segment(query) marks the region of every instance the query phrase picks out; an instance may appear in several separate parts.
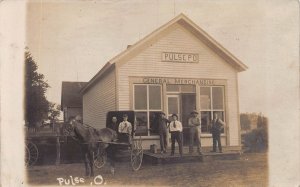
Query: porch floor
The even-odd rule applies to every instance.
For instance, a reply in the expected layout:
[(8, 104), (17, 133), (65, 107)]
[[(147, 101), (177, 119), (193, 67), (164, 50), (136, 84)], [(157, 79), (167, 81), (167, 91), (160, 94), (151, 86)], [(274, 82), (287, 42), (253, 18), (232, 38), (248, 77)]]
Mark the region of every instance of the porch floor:
[(195, 149), (193, 154), (189, 154), (188, 149), (188, 147), (184, 147), (183, 150), (183, 155), (181, 158), (178, 149), (178, 147), (176, 147), (174, 156), (170, 156), (171, 150), (172, 149), (168, 149), (166, 153), (161, 154), (159, 149), (156, 153), (150, 152), (150, 150), (145, 150), (144, 153), (144, 158), (143, 158), (145, 161), (154, 165), (157, 164), (177, 163), (194, 162), (203, 162), (217, 160), (236, 160), (240, 158), (241, 152), (239, 151), (230, 151), (225, 149), (222, 153), (216, 152), (210, 152), (211, 149), (206, 148), (202, 149), (202, 155), (199, 155)]

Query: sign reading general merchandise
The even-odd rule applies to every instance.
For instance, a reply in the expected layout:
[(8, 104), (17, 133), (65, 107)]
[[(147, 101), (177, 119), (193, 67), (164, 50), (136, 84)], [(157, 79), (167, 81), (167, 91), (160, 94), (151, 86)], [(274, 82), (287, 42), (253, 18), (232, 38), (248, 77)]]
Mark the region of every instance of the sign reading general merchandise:
[(162, 52), (162, 61), (168, 62), (172, 62), (189, 63), (198, 63), (199, 61), (199, 54), (193, 53), (185, 53), (169, 52)]
[(189, 84), (196, 85), (194, 84), (203, 85), (214, 85), (215, 83), (215, 81), (211, 79), (202, 79), (184, 78), (170, 78), (152, 77), (146, 77), (142, 78), (142, 83), (147, 84)]

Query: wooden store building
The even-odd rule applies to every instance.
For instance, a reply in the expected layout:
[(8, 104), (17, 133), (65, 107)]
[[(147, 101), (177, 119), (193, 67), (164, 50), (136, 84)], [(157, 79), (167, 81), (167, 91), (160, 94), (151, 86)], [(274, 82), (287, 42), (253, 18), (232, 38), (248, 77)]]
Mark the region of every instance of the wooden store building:
[(110, 60), (81, 90), (83, 97), (83, 122), (98, 128), (105, 128), (106, 112), (114, 110), (135, 110), (137, 117), (137, 127), (136, 136), (142, 136), (145, 150), (149, 148), (151, 144), (159, 144), (159, 137), (156, 131), (151, 131), (154, 122), (153, 118), (159, 111), (163, 111), (169, 116), (175, 112), (184, 126), (184, 145), (188, 145), (188, 131), (187, 122), (192, 110), (197, 110), (202, 123), (202, 146), (212, 146), (212, 137), (209, 131), (209, 125), (214, 113), (218, 113), (227, 125), (221, 139), (225, 148), (239, 151), (241, 144), (239, 114), (238, 73), (247, 70), (246, 66), (218, 43), (184, 14), (181, 14), (151, 33)]

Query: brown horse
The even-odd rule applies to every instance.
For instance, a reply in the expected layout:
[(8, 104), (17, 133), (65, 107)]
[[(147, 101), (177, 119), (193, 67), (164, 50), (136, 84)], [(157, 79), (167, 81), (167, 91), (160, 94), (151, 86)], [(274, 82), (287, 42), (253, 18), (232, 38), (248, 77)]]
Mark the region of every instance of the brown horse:
[(82, 154), (84, 161), (86, 172), (86, 176), (94, 176), (93, 163), (94, 159), (94, 155), (100, 152), (104, 152), (105, 150), (109, 145), (110, 144), (105, 143), (101, 143), (98, 141), (105, 142), (112, 142), (117, 140), (117, 133), (113, 130), (108, 128), (104, 128), (99, 130), (93, 128), (85, 127), (78, 119), (74, 120), (72, 124), (75, 135), (75, 136), (79, 141), (81, 145)]

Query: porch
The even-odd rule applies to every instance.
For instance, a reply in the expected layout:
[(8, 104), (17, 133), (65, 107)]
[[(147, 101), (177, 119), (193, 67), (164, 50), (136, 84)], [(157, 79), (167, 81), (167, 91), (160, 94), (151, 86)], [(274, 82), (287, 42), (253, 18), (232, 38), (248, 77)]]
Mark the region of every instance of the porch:
[(159, 150), (155, 153), (154, 153), (149, 150), (144, 151), (144, 155), (143, 160), (148, 163), (150, 163), (153, 165), (165, 164), (174, 163), (198, 162), (207, 162), (217, 160), (239, 160), (242, 153), (241, 151), (236, 150), (232, 150), (226, 149), (226, 147), (223, 148), (223, 152), (222, 153), (216, 152), (210, 152), (211, 148), (209, 147), (202, 148), (202, 155), (199, 155), (195, 150), (193, 154), (189, 154), (189, 152), (188, 147), (183, 146), (183, 155), (184, 156), (180, 157), (178, 149), (178, 147), (175, 148), (175, 155), (173, 156), (170, 155), (171, 151), (171, 149), (167, 149), (167, 153), (161, 154)]

